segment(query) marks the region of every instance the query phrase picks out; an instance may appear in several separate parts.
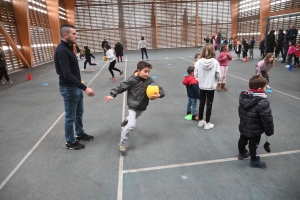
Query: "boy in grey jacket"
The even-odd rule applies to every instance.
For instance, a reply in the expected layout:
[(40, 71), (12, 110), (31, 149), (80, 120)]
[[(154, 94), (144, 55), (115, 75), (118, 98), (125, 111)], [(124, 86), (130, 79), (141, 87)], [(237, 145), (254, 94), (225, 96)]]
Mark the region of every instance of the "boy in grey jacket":
[[(146, 90), (148, 85), (155, 82), (149, 75), (151, 68), (152, 70), (152, 65), (144, 61), (140, 61), (137, 65), (137, 70), (125, 81), (115, 88), (111, 89), (110, 96), (105, 96), (105, 101), (108, 102), (114, 99), (117, 95), (127, 91), (127, 102), (129, 114), (126, 118), (120, 125), (124, 128), (121, 134), (120, 144), (119, 145), (119, 149), (122, 154), (126, 154), (125, 140), (127, 140), (130, 132), (134, 129), (136, 124), (136, 120), (146, 109), (149, 103), (149, 99), (146, 94)], [(163, 98), (165, 95), (163, 88), (159, 86), (159, 93), (154, 95), (149, 98), (152, 100), (159, 98)]]

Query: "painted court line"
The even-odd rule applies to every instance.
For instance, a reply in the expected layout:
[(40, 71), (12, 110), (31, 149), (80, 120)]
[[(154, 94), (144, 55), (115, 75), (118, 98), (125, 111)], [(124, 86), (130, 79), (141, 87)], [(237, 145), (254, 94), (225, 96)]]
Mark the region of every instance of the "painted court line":
[[(119, 166), (119, 170), (118, 187), (118, 194), (117, 198), (118, 200), (122, 200), (123, 188), (123, 171), (124, 157), (120, 154)], [(122, 122), (125, 118), (125, 114), (126, 100), (126, 92), (123, 93), (123, 94), (122, 117)], [(127, 68), (127, 62), (125, 62), (124, 76), (124, 80), (126, 80)], [(121, 129), (122, 132), (123, 128), (123, 126)], [(126, 55), (126, 59), (127, 61), (127, 57)]]
[[(123, 172), (124, 174), (129, 173), (141, 172), (158, 170), (167, 169), (177, 168), (184, 167), (201, 165), (215, 163), (219, 163), (231, 161), (238, 161), (238, 158), (236, 157), (232, 158), (220, 159), (204, 161), (187, 163), (178, 164), (161, 166), (145, 168), (136, 169), (128, 170), (124, 170)], [(274, 153), (265, 154), (261, 154), (260, 157), (267, 157), (283, 155), (291, 154), (300, 153), (300, 150), (295, 150), (293, 151), (289, 151)]]
[[(60, 120), (63, 116), (64, 116), (65, 112), (63, 112), (50, 127), (44, 134), (31, 149), (25, 156), (11, 172), (4, 180), (0, 185), (0, 191), (10, 179), (16, 172), (27, 159), (37, 147), (49, 133)], [(108, 62), (101, 68), (101, 69), (87, 85), (88, 86), (102, 70)]]

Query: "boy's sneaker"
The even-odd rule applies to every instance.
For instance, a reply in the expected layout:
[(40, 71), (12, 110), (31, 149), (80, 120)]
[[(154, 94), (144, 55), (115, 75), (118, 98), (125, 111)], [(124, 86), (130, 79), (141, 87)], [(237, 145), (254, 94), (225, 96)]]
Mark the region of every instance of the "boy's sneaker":
[(81, 144), (77, 141), (71, 144), (67, 143), (66, 144), (67, 149), (72, 150), (78, 150), (83, 149), (86, 147), (82, 144)]
[(124, 154), (125, 152), (126, 154), (126, 149), (125, 144), (121, 143), (119, 145), (119, 149), (120, 153)]
[(273, 89), (268, 85), (267, 84), (267, 89), (269, 90)]
[(250, 155), (248, 151), (247, 151), (243, 154), (239, 153), (238, 158), (240, 160), (242, 160), (249, 157)]
[(214, 124), (212, 124), (209, 122), (210, 123), (205, 123), (204, 128), (206, 130), (210, 129), (214, 127)]
[(199, 127), (203, 127), (206, 123), (204, 120), (200, 120), (202, 121), (199, 121), (198, 125)]
[(127, 125), (128, 121), (127, 120), (123, 120), (121, 123), (121, 127), (125, 127)]
[(84, 134), (80, 136), (76, 136), (76, 140), (79, 141), (89, 141), (94, 140), (94, 136), (91, 136), (85, 133)]
[(1, 81), (0, 80), (0, 85), (4, 85), (6, 83)]
[(12, 84), (14, 83), (10, 80), (6, 83), (11, 84)]
[(120, 75), (124, 74), (123, 73), (123, 71), (120, 71)]
[(81, 71), (87, 71), (85, 69), (81, 69)]
[(265, 162), (261, 162), (259, 156), (257, 159), (253, 161), (254, 160), (251, 160), (249, 165), (250, 167), (259, 168), (266, 168), (267, 167)]

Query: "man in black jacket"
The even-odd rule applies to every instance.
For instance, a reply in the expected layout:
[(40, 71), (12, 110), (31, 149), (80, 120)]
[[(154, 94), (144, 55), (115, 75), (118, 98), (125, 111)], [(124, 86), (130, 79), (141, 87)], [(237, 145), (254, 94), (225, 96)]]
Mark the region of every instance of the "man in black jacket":
[(264, 133), (268, 136), (274, 135), (274, 127), (272, 114), (268, 100), (266, 99), (267, 95), (265, 93), (266, 88), (267, 84), (267, 80), (263, 77), (259, 75), (255, 75), (250, 79), (249, 84), (250, 90), (241, 92), (239, 100), (239, 112), (240, 122), (239, 126), (240, 136), (238, 143), (239, 154), (238, 159), (242, 160), (245, 158), (249, 157), (249, 152), (245, 148), (249, 140), (249, 148), (251, 159), (250, 163), (250, 167), (262, 168), (266, 168), (266, 164), (260, 161), (260, 157), (257, 154), (257, 150), (262, 134)]
[(282, 59), (284, 56), (283, 50), (284, 44), (285, 34), (284, 34), (282, 29), (279, 29), (278, 33), (277, 44), (275, 52), (275, 57), (276, 59), (279, 55), (281, 51)]
[(102, 42), (101, 46), (104, 52), (104, 56), (106, 56), (106, 50), (104, 49), (104, 45), (107, 44), (108, 44), (108, 42), (104, 36), (104, 38)]
[[(77, 150), (85, 148), (84, 145), (79, 143), (78, 141), (89, 141), (94, 139), (94, 137), (86, 134), (83, 129), (82, 121), (83, 109), (83, 91), (90, 97), (95, 95), (93, 90), (81, 83), (81, 77), (77, 58), (73, 51), (73, 44), (76, 44), (77, 36), (75, 28), (72, 25), (66, 24), (60, 27), (61, 43), (57, 47), (54, 54), (54, 58), (56, 71), (59, 76), (59, 86), (60, 92), (63, 97), (64, 101), (65, 119), (65, 131), (66, 145), (67, 149), (73, 150)], [(76, 138), (75, 140), (74, 133), (74, 129), (73, 125), (75, 122)]]

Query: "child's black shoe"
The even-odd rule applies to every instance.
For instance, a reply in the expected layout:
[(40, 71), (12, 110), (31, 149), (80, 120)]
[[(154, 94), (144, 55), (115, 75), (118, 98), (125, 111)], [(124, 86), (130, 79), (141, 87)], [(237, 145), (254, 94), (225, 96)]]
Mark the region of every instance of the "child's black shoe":
[(249, 165), (250, 167), (259, 168), (266, 168), (267, 167), (265, 162), (261, 162), (259, 157), (258, 156), (256, 160), (251, 160)]
[(249, 157), (250, 155), (248, 151), (246, 149), (246, 152), (242, 154), (240, 153), (239, 152), (238, 159), (241, 160), (242, 160)]

